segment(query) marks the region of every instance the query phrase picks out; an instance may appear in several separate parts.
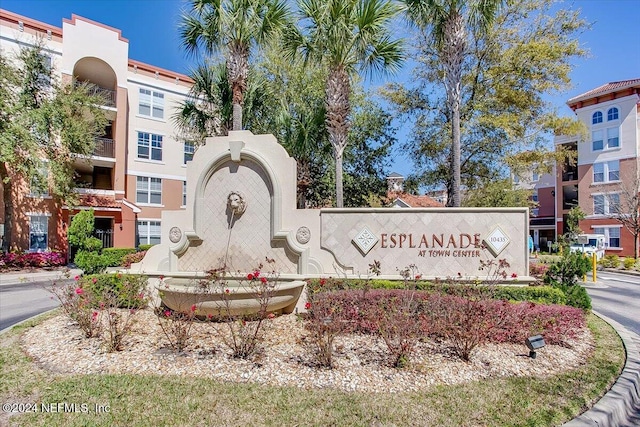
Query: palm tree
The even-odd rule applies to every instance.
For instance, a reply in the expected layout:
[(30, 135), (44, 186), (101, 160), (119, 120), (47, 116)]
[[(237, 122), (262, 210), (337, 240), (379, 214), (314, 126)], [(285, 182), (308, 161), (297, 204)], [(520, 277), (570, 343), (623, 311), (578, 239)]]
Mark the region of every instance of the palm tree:
[(448, 106), (451, 116), (452, 133), (451, 172), (451, 178), (448, 186), (450, 191), (447, 205), (457, 207), (461, 205), (460, 194), (461, 176), (460, 113), (463, 60), (467, 49), (467, 37), (469, 32), (484, 31), (492, 24), (500, 7), (509, 0), (402, 0), (406, 5), (409, 18), (417, 27), (428, 31), (434, 41), (444, 68), (444, 82)]
[(343, 207), (343, 185), (342, 162), (349, 126), (351, 78), (357, 71), (372, 72), (394, 71), (402, 64), (403, 56), (400, 40), (393, 40), (388, 27), (402, 9), (389, 0), (299, 0), (301, 30), (290, 28), (285, 35), (285, 53), (293, 58), (299, 52), (306, 61), (327, 66), (328, 72), (325, 88), (326, 117), (325, 124), (333, 148), (336, 166), (336, 207)]
[(285, 0), (190, 0), (191, 9), (182, 15), (179, 30), (183, 45), (190, 54), (204, 54), (210, 56), (220, 53), (225, 56), (227, 76), (233, 94), (233, 130), (242, 130), (242, 110), (247, 83), (251, 50), (255, 47), (263, 45), (278, 35), (288, 21), (289, 12)]

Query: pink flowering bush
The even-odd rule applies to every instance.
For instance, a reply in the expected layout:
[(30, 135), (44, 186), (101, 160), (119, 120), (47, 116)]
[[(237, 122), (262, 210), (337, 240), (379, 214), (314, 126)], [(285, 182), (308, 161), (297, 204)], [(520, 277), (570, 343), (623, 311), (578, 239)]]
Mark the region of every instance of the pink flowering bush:
[(55, 283), (48, 289), (53, 295), (59, 301), (64, 312), (69, 318), (77, 324), (84, 333), (85, 337), (89, 338), (99, 336), (101, 331), (101, 324), (99, 320), (99, 313), (96, 307), (97, 302), (97, 298), (95, 294), (89, 290), (83, 288), (81, 283), (77, 279), (71, 283), (60, 285)]
[(66, 257), (64, 253), (52, 251), (54, 252), (45, 252), (23, 253), (11, 252), (0, 254), (0, 271), (7, 270), (14, 270), (28, 268), (50, 268), (64, 266), (66, 263)]

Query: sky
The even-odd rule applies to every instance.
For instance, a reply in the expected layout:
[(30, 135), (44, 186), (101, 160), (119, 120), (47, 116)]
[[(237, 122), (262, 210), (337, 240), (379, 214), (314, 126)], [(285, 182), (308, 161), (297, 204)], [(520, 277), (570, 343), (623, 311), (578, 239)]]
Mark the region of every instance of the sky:
[[(62, 20), (75, 14), (121, 30), (123, 37), (129, 40), (129, 58), (170, 70), (187, 74), (194, 63), (194, 59), (186, 56), (181, 48), (177, 29), (181, 10), (186, 4), (184, 0), (0, 0), (0, 8), (58, 27), (62, 27)], [(580, 35), (580, 44), (590, 52), (588, 57), (573, 61), (574, 68), (571, 74), (573, 88), (565, 93), (551, 95), (547, 98), (555, 105), (561, 115), (569, 116), (574, 113), (565, 105), (568, 99), (609, 82), (640, 78), (640, 0), (575, 0), (563, 2), (562, 6), (581, 10), (582, 17), (592, 24), (591, 29)], [(406, 175), (412, 172), (412, 165), (402, 152), (395, 151), (391, 170)], [(388, 81), (411, 81), (411, 69), (407, 67), (392, 77), (371, 82), (373, 86), (382, 85)]]

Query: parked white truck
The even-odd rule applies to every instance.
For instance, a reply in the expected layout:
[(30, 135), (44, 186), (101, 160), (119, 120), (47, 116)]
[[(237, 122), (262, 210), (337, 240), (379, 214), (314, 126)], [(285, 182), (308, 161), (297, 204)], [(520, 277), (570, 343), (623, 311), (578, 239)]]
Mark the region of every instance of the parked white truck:
[(577, 236), (577, 241), (571, 244), (570, 249), (571, 252), (581, 252), (586, 254), (590, 256), (594, 253), (596, 254), (596, 259), (599, 260), (603, 258), (605, 253), (605, 236), (601, 234), (582, 234)]

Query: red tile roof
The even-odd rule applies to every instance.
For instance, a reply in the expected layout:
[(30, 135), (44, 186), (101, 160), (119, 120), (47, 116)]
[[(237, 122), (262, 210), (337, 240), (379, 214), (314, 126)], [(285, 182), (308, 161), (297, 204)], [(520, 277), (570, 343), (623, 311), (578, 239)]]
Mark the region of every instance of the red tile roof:
[(636, 87), (640, 88), (640, 78), (636, 79), (614, 82), (610, 82), (599, 87), (588, 91), (582, 94), (572, 98), (567, 101), (567, 104), (571, 104), (580, 101), (610, 93), (623, 89), (626, 89)]
[(390, 192), (388, 195), (388, 199), (393, 203), (398, 199), (411, 207), (444, 207), (444, 205), (429, 196), (425, 195), (418, 196), (405, 193), (394, 193)]

